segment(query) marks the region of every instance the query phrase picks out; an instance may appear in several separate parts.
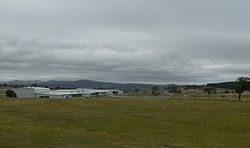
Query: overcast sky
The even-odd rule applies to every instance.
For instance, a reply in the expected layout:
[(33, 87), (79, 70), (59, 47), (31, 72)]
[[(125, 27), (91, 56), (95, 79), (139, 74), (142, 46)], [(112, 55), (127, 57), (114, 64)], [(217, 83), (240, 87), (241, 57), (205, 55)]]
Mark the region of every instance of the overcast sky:
[(250, 75), (250, 0), (244, 0), (122, 0), (0, 0), (0, 81), (17, 80), (67, 80), (88, 79), (104, 81), (125, 82), (193, 84), (233, 80), (242, 75)]

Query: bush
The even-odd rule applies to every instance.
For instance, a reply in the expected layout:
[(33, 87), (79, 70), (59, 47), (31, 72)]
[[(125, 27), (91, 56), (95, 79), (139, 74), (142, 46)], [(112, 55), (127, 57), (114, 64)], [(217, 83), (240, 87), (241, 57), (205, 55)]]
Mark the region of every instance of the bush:
[(155, 86), (156, 87), (152, 87), (151, 90), (152, 95), (157, 96), (161, 95), (161, 91), (160, 88)]
[(221, 93), (228, 94), (231, 92), (229, 90), (226, 90)]
[(6, 96), (10, 98), (16, 98), (17, 97), (16, 93), (12, 90), (7, 90), (6, 92)]

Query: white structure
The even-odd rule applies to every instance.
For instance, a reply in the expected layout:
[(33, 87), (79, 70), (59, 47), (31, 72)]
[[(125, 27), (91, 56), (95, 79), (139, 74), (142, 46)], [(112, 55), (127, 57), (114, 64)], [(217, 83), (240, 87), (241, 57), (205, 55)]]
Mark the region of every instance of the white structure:
[(33, 89), (35, 93), (36, 94), (40, 94), (49, 93), (50, 91), (50, 89), (49, 88), (37, 87), (26, 87), (26, 89)]
[(76, 90), (80, 90), (82, 92), (82, 96), (86, 97), (101, 96), (114, 96), (123, 95), (123, 92), (119, 90), (103, 90), (89, 89), (85, 89), (79, 88)]
[(35, 98), (36, 97), (35, 94), (35, 90), (34, 89), (26, 88), (15, 88), (17, 89), (13, 89), (13, 90), (15, 93), (18, 99), (19, 98)]
[(51, 98), (66, 99), (76, 97), (80, 97), (82, 96), (82, 92), (78, 90), (54, 90), (47, 93), (44, 93), (39, 95), (38, 98)]
[(50, 88), (34, 87), (27, 87), (23, 88), (17, 88), (12, 90), (16, 93), (16, 94), (18, 98), (52, 98), (63, 99), (67, 99), (77, 97), (88, 97), (107, 96), (115, 96), (122, 95), (123, 93), (122, 91), (116, 90), (104, 90), (86, 89), (80, 88), (76, 89), (72, 89), (52, 90), (48, 89)]

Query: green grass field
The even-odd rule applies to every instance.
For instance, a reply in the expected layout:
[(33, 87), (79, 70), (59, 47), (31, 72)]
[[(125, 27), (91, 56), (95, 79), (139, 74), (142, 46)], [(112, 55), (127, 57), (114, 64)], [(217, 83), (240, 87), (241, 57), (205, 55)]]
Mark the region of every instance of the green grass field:
[(228, 101), (190, 100), (144, 99), (115, 99), (103, 98), (101, 99), (69, 100), (54, 100), (24, 99), (20, 100), (14, 99), (0, 99), (0, 147), (38, 147), (42, 148), (47, 147), (73, 148), (78, 147), (94, 147), (98, 148), (109, 147), (125, 148), (138, 147), (158, 148), (171, 147), (175, 148), (182, 147), (243, 147), (250, 147), (250, 102)]

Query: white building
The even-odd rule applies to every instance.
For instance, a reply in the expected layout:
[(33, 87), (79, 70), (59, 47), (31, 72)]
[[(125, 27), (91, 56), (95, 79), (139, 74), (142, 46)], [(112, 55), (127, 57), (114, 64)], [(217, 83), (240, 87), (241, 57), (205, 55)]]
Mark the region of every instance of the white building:
[(76, 90), (80, 90), (82, 92), (82, 96), (87, 97), (103, 96), (114, 96), (123, 95), (123, 91), (117, 90), (105, 90), (89, 89), (85, 89), (79, 88)]
[(27, 87), (23, 88), (17, 88), (12, 90), (17, 94), (17, 98), (50, 98), (63, 99), (67, 99), (77, 97), (88, 97), (107, 96), (114, 96), (123, 95), (123, 92), (119, 90), (104, 90), (86, 89), (80, 88), (76, 89), (72, 89), (52, 90), (48, 89), (50, 88), (36, 87)]
[(36, 97), (35, 94), (35, 90), (30, 88), (14, 88), (16, 89), (12, 89), (15, 93), (18, 99), (19, 98), (35, 98)]

